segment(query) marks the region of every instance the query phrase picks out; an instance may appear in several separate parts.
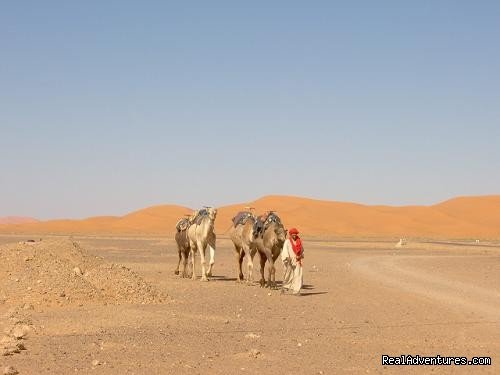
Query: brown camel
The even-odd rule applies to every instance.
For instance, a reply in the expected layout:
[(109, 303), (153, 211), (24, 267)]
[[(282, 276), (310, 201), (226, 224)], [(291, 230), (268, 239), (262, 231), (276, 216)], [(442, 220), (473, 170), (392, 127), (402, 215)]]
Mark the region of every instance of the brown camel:
[(246, 280), (248, 285), (252, 283), (253, 259), (256, 253), (257, 249), (254, 244), (254, 227), (256, 219), (251, 212), (246, 211), (244, 212), (240, 212), (235, 218), (242, 216), (246, 219), (241, 223), (237, 223), (230, 228), (230, 237), (233, 243), (237, 262), (237, 281), (242, 283), (244, 276), (242, 270), (242, 263), (245, 256), (247, 256), (247, 276)]
[[(275, 273), (275, 261), (281, 253), (286, 237), (287, 232), (280, 219), (275, 213), (271, 213), (266, 221), (263, 229), (263, 233), (255, 238), (253, 242), (260, 256), (260, 270), (261, 276), (260, 283), (261, 287), (266, 286), (272, 288), (276, 288)], [(264, 276), (265, 262), (269, 260), (268, 271), (268, 277), (267, 284)]]
[(181, 277), (187, 277), (187, 264), (189, 256), (190, 250), (190, 246), (187, 231), (189, 227), (190, 223), (188, 218), (182, 218), (176, 225), (176, 229), (175, 240), (177, 245), (178, 251), (178, 264), (174, 272), (177, 276), (180, 272), (180, 266), (182, 261), (183, 267)]

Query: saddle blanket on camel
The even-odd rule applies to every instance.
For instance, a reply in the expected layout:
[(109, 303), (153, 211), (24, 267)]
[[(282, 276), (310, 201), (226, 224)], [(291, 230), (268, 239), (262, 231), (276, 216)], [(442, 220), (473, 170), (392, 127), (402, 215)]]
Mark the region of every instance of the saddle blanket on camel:
[(250, 212), (246, 211), (241, 211), (234, 217), (232, 219), (234, 227), (235, 227), (238, 225), (245, 225), (249, 218), (253, 216), (254, 215)]
[(258, 216), (254, 224), (254, 237), (262, 237), (264, 233), (267, 229), (271, 223), (281, 224), (281, 220), (277, 214), (272, 211), (264, 215)]

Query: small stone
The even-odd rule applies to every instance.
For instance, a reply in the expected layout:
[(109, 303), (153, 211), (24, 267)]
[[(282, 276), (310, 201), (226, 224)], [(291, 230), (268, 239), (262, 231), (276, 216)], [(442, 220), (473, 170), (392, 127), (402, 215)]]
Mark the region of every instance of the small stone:
[(227, 318), (224, 322), (224, 324), (229, 324), (229, 320)]
[(92, 362), (92, 366), (93, 366), (95, 367), (100, 365), (100, 361), (96, 359), (95, 358)]
[(66, 295), (64, 291), (60, 293), (59, 296), (61, 297), (65, 297)]
[(302, 343), (298, 343), (297, 346), (300, 347), (302, 346)]
[(33, 305), (26, 303), (25, 303), (22, 308), (25, 310), (32, 310), (34, 309)]
[(27, 290), (30, 291), (33, 289), (31, 287), (27, 287)]
[(16, 347), (20, 350), (27, 350), (23, 342), (18, 342), (16, 345)]
[(81, 275), (83, 274), (82, 270), (78, 267), (75, 267), (73, 270), (73, 272), (77, 275)]
[(245, 335), (245, 338), (253, 339), (257, 339), (260, 338), (260, 335), (258, 335), (253, 333), (249, 333)]
[(255, 349), (251, 349), (249, 353), (249, 356), (256, 358), (262, 353), (259, 350)]
[(269, 291), (267, 295), (270, 296), (273, 294), (270, 292)]
[(10, 366), (6, 366), (4, 369), (3, 374), (6, 375), (17, 375), (19, 373), (14, 367)]
[(15, 282), (19, 282), (19, 278), (17, 278), (16, 277)]

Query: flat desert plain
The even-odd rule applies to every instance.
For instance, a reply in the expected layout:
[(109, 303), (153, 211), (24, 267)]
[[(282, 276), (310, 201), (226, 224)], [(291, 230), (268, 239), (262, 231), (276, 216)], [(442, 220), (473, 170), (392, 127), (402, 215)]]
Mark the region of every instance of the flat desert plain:
[[(173, 274), (178, 257), (172, 237), (76, 237), (72, 238), (39, 236), (0, 236), (1, 275), (0, 326), (3, 332), (4, 354), (0, 359), (1, 367), (11, 366), (21, 374), (59, 374), (82, 373), (109, 374), (228, 374), (451, 373), (500, 373), (500, 248), (497, 244), (409, 243), (401, 248), (395, 248), (395, 242), (354, 242), (305, 240), (304, 288), (302, 296), (281, 295), (279, 291), (260, 288), (256, 282), (250, 286), (237, 283), (235, 258), (230, 240), (218, 238), (214, 276), (209, 282), (192, 281)], [(492, 366), (416, 366), (410, 367), (382, 365), (381, 358), (385, 355), (492, 357)], [(258, 257), (255, 263), (254, 279), (258, 280)], [(282, 266), (278, 265), (277, 280), (281, 280)], [(36, 239), (36, 243), (23, 243), (30, 238)]]

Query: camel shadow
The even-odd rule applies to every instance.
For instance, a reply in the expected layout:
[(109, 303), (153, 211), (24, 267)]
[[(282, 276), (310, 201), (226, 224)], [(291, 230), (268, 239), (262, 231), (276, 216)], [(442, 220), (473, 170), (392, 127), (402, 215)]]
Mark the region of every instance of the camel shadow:
[(300, 297), (306, 297), (308, 296), (321, 295), (329, 293), (326, 291), (320, 291), (322, 292), (301, 292)]
[[(326, 291), (320, 291), (314, 292), (315, 288), (314, 285), (308, 284), (304, 284), (301, 289), (302, 290), (300, 294), (296, 296), (303, 297), (318, 295), (322, 295), (327, 294), (329, 293)], [(280, 289), (282, 286), (282, 282), (280, 281), (276, 283)], [(289, 293), (284, 293), (287, 294)]]
[(235, 281), (238, 279), (236, 278), (232, 278), (224, 276), (212, 276), (208, 279), (215, 281)]
[[(316, 288), (313, 285), (309, 284), (304, 284), (302, 287), (302, 289), (307, 290), (313, 290)], [(276, 284), (278, 288), (281, 288), (283, 284), (283, 282), (281, 281), (277, 281)]]

